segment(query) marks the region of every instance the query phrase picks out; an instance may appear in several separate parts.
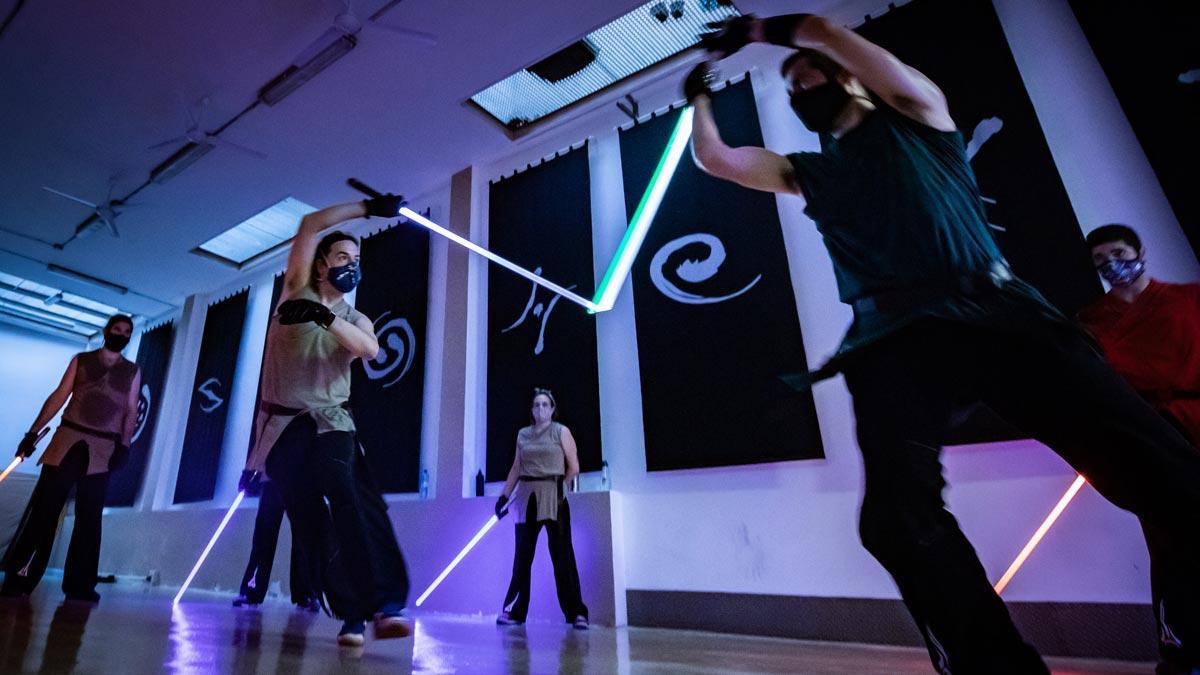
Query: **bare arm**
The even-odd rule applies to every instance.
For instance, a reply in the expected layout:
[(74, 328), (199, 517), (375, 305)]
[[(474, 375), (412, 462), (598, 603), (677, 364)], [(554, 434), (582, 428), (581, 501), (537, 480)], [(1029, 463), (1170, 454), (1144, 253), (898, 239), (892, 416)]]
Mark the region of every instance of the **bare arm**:
[(506, 498), (510, 497), (519, 479), (520, 473), (520, 452), (518, 447), (514, 455), (514, 460), (505, 482), (502, 492), (502, 496)]
[(956, 127), (949, 113), (948, 104), (942, 91), (921, 72), (905, 64), (888, 51), (846, 28), (833, 23), (823, 17), (811, 16), (797, 24), (793, 37), (793, 46), (817, 50), (827, 55), (857, 78), (870, 90), (882, 98), (887, 104), (908, 116), (938, 130), (953, 131)]
[(137, 426), (138, 408), (141, 384), (141, 373), (140, 368), (134, 377), (128, 398), (122, 436), (122, 444), (127, 447), (131, 444), (131, 440)]
[(76, 375), (77, 365), (77, 357), (73, 357), (70, 362), (59, 384), (46, 400), (29, 431), (35, 434), (46, 426), (62, 408), (70, 397)]
[(347, 220), (367, 215), (366, 209), (362, 202), (351, 202), (328, 207), (307, 215), (301, 221), (300, 226), (291, 244), (285, 276), (283, 299), (310, 284), (311, 277), (312, 262), (323, 231)]
[(693, 135), (691, 140), (693, 157), (698, 168), (715, 177), (736, 183), (745, 187), (762, 191), (803, 196), (792, 166), (786, 157), (766, 149), (752, 146), (729, 147), (721, 138), (713, 116), (710, 99), (706, 96), (699, 96), (694, 103)]
[(580, 469), (577, 454), (577, 447), (576, 442), (568, 428), (563, 425), (560, 440), (563, 447), (566, 465), (566, 471), (564, 480), (568, 483), (580, 474)]
[(364, 359), (373, 359), (378, 354), (379, 346), (372, 321), (364, 316), (359, 316), (354, 323), (347, 321), (337, 316), (328, 329), (338, 342), (356, 357)]

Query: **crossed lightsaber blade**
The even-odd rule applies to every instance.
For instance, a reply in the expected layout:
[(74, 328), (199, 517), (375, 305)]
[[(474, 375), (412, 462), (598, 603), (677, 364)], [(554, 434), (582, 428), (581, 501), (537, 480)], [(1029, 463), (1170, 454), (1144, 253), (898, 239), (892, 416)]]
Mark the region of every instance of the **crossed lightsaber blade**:
[[(7, 478), (16, 468), (20, 464), (24, 461), (25, 457), (22, 455), (18, 454), (2, 472), (0, 472), (0, 482)], [(39, 433), (34, 441), (35, 446), (40, 440), (46, 436), (49, 430), (49, 427), (44, 427)]]

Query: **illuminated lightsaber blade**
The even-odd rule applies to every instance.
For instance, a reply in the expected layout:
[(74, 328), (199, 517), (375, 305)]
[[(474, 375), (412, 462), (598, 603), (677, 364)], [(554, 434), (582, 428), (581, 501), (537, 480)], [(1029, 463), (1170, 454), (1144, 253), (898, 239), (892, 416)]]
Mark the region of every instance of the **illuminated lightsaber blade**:
[(621, 287), (627, 277), (665, 194), (671, 180), (686, 148), (692, 132), (694, 108), (688, 105), (682, 111), (668, 142), (667, 147), (656, 168), (613, 259), (597, 290), (593, 303), (595, 312), (607, 311), (613, 308)]
[[(18, 455), (0, 474), (0, 482), (6, 479), (25, 458), (24, 456)], [(34, 446), (49, 432), (49, 427), (44, 427), (39, 433), (34, 441)]]
[(173, 600), (173, 605), (178, 605), (182, 597), (188, 588), (220, 536), (245, 496), (245, 491), (239, 491), (234, 501), (220, 523), (197, 561)]
[(1001, 578), (994, 587), (996, 594), (1001, 594), (1032, 552), (1039, 544), (1047, 532), (1086, 482), (1085, 478), (1078, 474), (1074, 481), (1047, 516)]
[(497, 516), (493, 515), (430, 585), (421, 595), (416, 601), (415, 605), (419, 607), (461, 561), (500, 519)]

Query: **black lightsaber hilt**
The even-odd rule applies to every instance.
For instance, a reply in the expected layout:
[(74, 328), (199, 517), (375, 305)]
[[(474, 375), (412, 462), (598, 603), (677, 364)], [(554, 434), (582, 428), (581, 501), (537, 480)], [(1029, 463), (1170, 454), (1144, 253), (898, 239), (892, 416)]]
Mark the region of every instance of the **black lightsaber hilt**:
[(347, 179), (347, 185), (365, 195), (372, 198), (376, 198), (382, 196), (382, 193), (367, 185), (358, 179), (352, 177)]

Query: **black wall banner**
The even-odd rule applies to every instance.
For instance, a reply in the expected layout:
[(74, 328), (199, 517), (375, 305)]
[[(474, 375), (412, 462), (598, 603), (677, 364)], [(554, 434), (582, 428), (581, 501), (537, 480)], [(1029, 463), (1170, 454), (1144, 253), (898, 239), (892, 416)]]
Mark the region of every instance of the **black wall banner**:
[[(687, 156), (681, 161), (635, 263), (633, 274), (647, 464), (649, 470), (723, 466), (823, 457), (823, 451), (811, 391), (793, 391), (779, 379), (780, 374), (803, 372), (807, 366), (775, 197), (706, 176)], [(628, 217), (633, 214), (664, 151), (679, 113), (662, 115), (619, 134)], [(732, 145), (763, 146), (751, 84), (747, 79), (716, 94), (714, 108), (724, 140)]]
[[(1035, 286), (1053, 303), (1070, 316), (1102, 292), (1076, 219), (998, 19), (989, 0), (914, 0), (860, 26), (857, 31), (929, 77), (946, 95), (953, 118), (961, 131), (987, 207), (992, 233), (1016, 273)], [(947, 444), (953, 445), (1024, 437), (982, 407), (964, 416), (950, 431)]]
[(136, 361), (141, 372), (141, 384), (137, 415), (137, 425), (131, 440), (128, 465), (111, 473), (105, 502), (106, 506), (133, 506), (143, 480), (162, 401), (161, 396), (170, 358), (174, 333), (173, 322), (168, 322), (142, 334)]
[[(490, 265), (488, 269), (487, 395), (487, 480), (504, 480), (513, 462), (517, 430), (529, 424), (532, 389), (538, 387), (551, 389), (559, 405), (559, 420), (570, 429), (577, 443), (582, 471), (597, 471), (601, 465), (599, 394), (595, 317), (582, 308), (509, 271)], [(585, 297), (594, 296), (594, 281), (588, 153), (585, 146), (491, 185), (489, 205), (489, 249)]]
[(362, 281), (355, 299), (355, 307), (373, 320), (381, 352), (373, 359), (355, 361), (352, 373), (352, 406), (359, 441), (364, 447), (368, 464), (376, 481), (384, 492), (417, 492), (419, 484), (429, 266), (429, 232), (421, 227), (399, 224), (363, 239), (361, 250)]
[[(1189, 238), (1194, 252), (1200, 257), (1200, 193), (1196, 189), (1196, 159), (1200, 154), (1200, 135), (1195, 130), (1200, 114), (1200, 2), (1161, 1), (1139, 4), (1136, 9), (1121, 3), (1092, 0), (1070, 0), (1070, 4), (1147, 156), (1182, 227)], [(1138, 228), (1139, 222), (1129, 222), (1130, 227)], [(1102, 223), (1088, 223), (1089, 229)]]
[(206, 317), (174, 496), (174, 503), (186, 503), (211, 500), (214, 495), (229, 408), (229, 403), (242, 336), (249, 291), (243, 290), (209, 306)]

